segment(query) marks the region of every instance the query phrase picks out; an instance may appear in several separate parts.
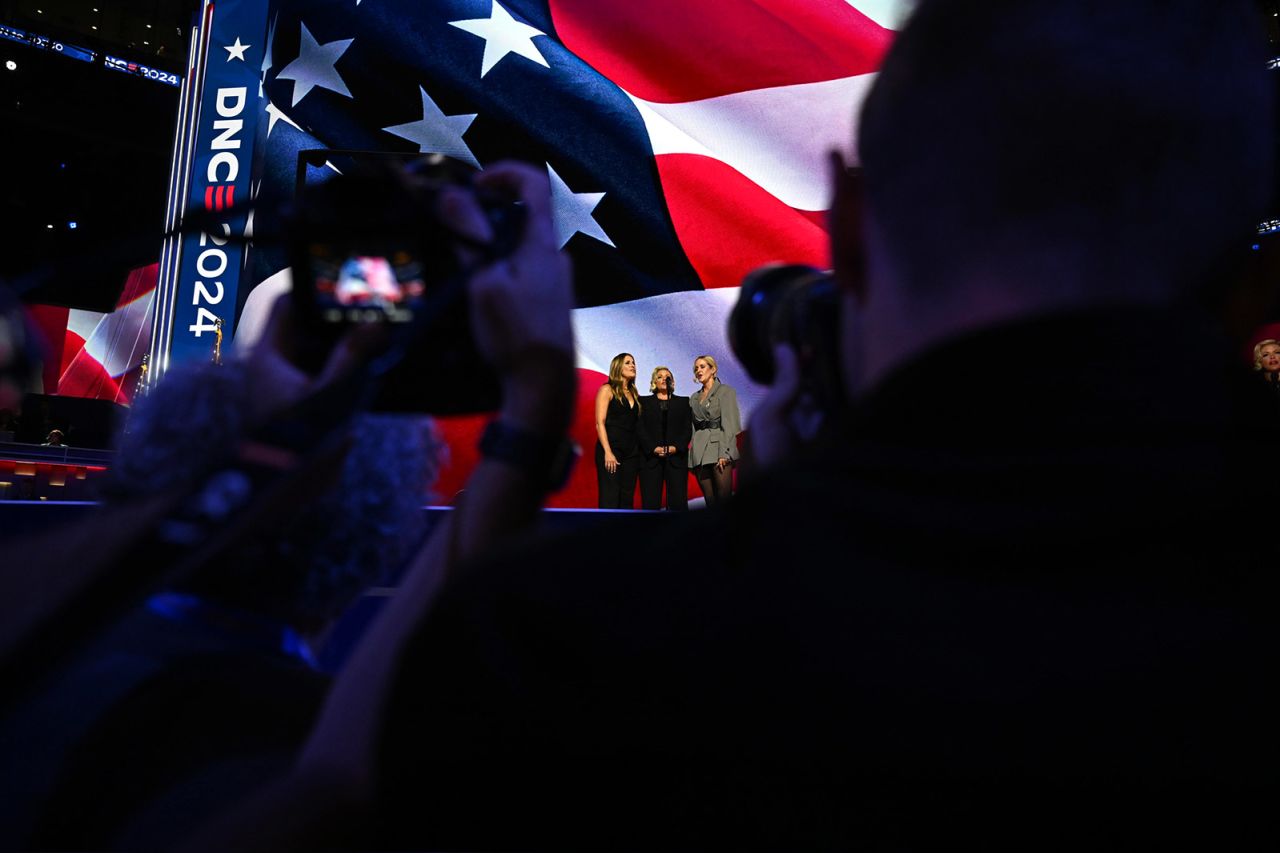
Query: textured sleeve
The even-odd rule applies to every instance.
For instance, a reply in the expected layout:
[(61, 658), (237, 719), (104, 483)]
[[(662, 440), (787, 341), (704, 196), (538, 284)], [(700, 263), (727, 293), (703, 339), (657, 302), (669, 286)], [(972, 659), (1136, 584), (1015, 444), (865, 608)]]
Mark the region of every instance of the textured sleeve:
[(736, 460), (740, 457), (736, 439), (737, 435), (742, 432), (741, 418), (735, 391), (730, 386), (721, 385), (720, 405), (722, 430), (727, 442), (727, 459)]
[(682, 429), (673, 436), (673, 441), (679, 452), (683, 453), (687, 451), (692, 440), (692, 414), (690, 398), (678, 398), (683, 404), (681, 413), (682, 417), (680, 422)]

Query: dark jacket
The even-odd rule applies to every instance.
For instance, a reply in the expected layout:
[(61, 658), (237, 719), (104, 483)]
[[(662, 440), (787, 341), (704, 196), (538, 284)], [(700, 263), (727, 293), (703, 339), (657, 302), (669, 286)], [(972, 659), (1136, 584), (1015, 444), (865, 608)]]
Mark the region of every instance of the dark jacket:
[[(672, 395), (669, 401), (665, 442), (662, 432), (662, 411), (656, 395), (642, 397), (637, 435), (646, 463), (655, 464), (665, 463), (687, 468), (687, 454), (692, 435), (692, 418), (688, 397)], [(660, 445), (674, 446), (678, 449), (675, 455), (664, 459), (654, 454), (654, 448)]]
[[(1275, 760), (1275, 547), (1266, 452), (1246, 445), (1231, 417), (1230, 350), (1195, 332), (1194, 318), (1136, 312), (1058, 318), (989, 332), (936, 349), (884, 379), (830, 449), (754, 482), (720, 511), (624, 518), (579, 537), (494, 557), (447, 589), (401, 659), (380, 751), (381, 814), (391, 848), (574, 848), (610, 840), (633, 848), (947, 849), (961, 839), (985, 849), (1266, 849), (1274, 840)], [(1179, 357), (1170, 370), (1151, 371), (1151, 358), (1170, 328), (1179, 330)], [(652, 547), (618, 547), (656, 541), (681, 559), (657, 559)], [(1052, 341), (1052, 369), (1037, 356)]]

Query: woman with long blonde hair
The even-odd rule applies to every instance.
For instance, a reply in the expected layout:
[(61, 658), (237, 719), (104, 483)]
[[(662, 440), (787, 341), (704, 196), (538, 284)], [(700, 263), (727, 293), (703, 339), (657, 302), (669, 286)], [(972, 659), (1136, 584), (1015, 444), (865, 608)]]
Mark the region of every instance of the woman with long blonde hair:
[(594, 411), (597, 436), (596, 459), (600, 509), (634, 509), (634, 493), (642, 458), (637, 437), (640, 403), (635, 384), (637, 369), (634, 357), (628, 353), (620, 353), (611, 360), (608, 382), (602, 385), (596, 395)]

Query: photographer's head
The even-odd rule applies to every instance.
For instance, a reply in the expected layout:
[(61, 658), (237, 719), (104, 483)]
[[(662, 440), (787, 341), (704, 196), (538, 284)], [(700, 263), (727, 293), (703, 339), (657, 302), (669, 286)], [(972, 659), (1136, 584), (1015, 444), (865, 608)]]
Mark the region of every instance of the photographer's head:
[(1273, 109), (1256, 10), (1245, 0), (1113, 3), (1108, 0), (1054, 0), (1031, 4), (1008, 0), (923, 0), (890, 51), (863, 109), (858, 143), (865, 179), (869, 281), (867, 331), (874, 335), (881, 312), (916, 318), (916, 331), (934, 337), (1034, 313), (1103, 304), (1164, 304), (1197, 285), (1211, 264), (1255, 222), (1271, 188)]

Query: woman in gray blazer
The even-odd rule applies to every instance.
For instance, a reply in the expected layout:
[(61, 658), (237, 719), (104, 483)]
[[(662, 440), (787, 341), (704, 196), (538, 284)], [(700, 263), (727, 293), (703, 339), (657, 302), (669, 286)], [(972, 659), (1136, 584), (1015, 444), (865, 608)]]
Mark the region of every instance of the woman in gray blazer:
[(694, 379), (703, 387), (689, 398), (693, 421), (693, 435), (688, 457), (690, 466), (703, 493), (707, 507), (714, 506), (731, 497), (733, 486), (733, 469), (739, 457), (736, 437), (741, 431), (741, 420), (735, 391), (717, 378), (718, 369), (715, 359), (710, 355), (701, 355), (694, 361)]

